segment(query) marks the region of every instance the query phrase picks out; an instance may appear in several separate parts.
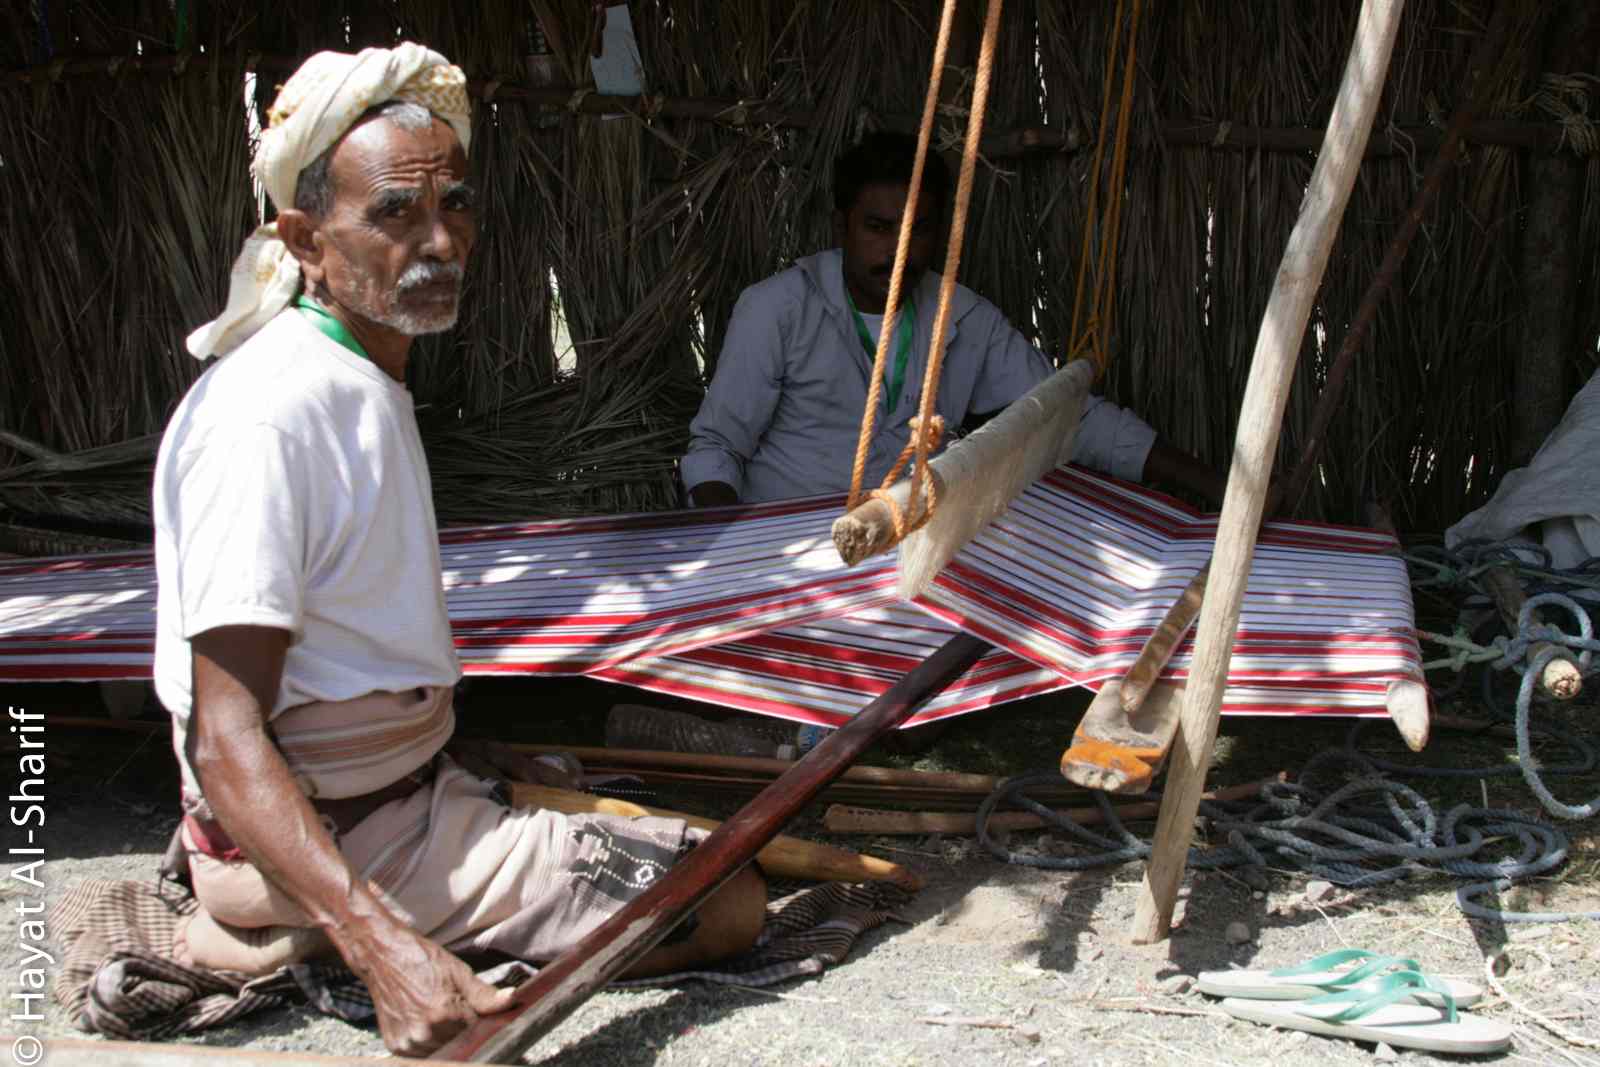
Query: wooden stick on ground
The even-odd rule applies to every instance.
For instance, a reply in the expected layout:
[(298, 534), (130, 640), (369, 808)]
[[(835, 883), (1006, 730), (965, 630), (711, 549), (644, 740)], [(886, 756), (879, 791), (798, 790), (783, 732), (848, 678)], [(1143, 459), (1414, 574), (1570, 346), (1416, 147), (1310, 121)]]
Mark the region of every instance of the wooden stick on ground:
[(984, 642), (963, 634), (951, 639), (838, 730), (834, 731), (780, 779), (718, 828), (647, 891), (550, 964), (517, 991), (518, 1010), (483, 1018), (437, 1053), (438, 1057), (476, 1063), (510, 1063), (601, 988), (660, 942), (687, 915), (758, 853), (800, 809), (883, 735), (900, 725), (924, 702), (966, 671), (989, 649)]
[[(976, 813), (885, 810), (841, 805), (828, 807), (824, 817), (824, 828), (833, 833), (866, 833), (888, 835), (940, 833), (971, 834), (976, 832)], [(988, 821), (992, 830), (1016, 831), (1042, 828), (1047, 825), (1044, 819), (1029, 812), (995, 812)], [(1284, 781), (1285, 775), (1281, 773), (1273, 778), (1207, 792), (1202, 799), (1224, 801), (1246, 799), (1256, 795), (1264, 784)], [(1159, 813), (1158, 801), (1144, 801), (1114, 806), (1117, 816), (1126, 820), (1149, 818)], [(1103, 819), (1100, 807), (1094, 806), (1066, 809), (1058, 813), (1081, 825), (1098, 825)]]
[[(520, 744), (507, 744), (509, 749), (535, 754), (568, 753), (584, 763), (618, 768), (627, 767), (678, 769), (775, 778), (791, 769), (797, 761), (762, 757), (743, 757), (637, 749), (617, 749), (602, 747)], [(864, 765), (848, 767), (838, 778), (838, 782), (971, 792), (986, 795), (1004, 781), (1004, 777), (962, 772), (937, 772)]]
[(1381, 95), (1403, 6), (1402, 0), (1363, 0), (1346, 68), (1300, 214), (1285, 251), (1264, 316), (1241, 409), (1228, 486), (1219, 523), (1211, 583), (1202, 608), (1196, 648), (1152, 852), (1131, 930), (1132, 940), (1143, 944), (1167, 936), (1206, 773), (1209, 769), (1232, 650), (1286, 400), (1312, 304), (1357, 173)]
[[(1513, 635), (1519, 632), (1521, 615), (1527, 599), (1514, 571), (1508, 565), (1497, 565), (1486, 570), (1481, 576), (1484, 587), (1494, 602), (1509, 632)], [(1557, 700), (1571, 700), (1580, 694), (1582, 689), (1582, 673), (1568, 656), (1563, 655), (1549, 661), (1539, 679), (1540, 689)], [(1553, 646), (1550, 642), (1540, 641), (1531, 645), (1526, 656), (1530, 661)], [(1540, 622), (1536, 611), (1533, 622)]]
[[(776, 878), (821, 881), (884, 881), (915, 891), (924, 887), (926, 881), (919, 873), (891, 861), (785, 835), (777, 835), (755, 856), (766, 872)], [(541, 808), (567, 813), (595, 813), (635, 817), (649, 815), (681, 819), (691, 826), (713, 832), (721, 824), (714, 820), (674, 811), (643, 806), (626, 801), (569, 790), (518, 782), (511, 784), (512, 806)]]

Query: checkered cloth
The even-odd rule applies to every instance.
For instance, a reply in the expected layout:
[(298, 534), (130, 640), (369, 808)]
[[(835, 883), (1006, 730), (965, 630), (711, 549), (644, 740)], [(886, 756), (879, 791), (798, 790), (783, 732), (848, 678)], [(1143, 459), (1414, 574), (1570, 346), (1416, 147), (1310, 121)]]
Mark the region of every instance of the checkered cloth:
[[(94, 880), (72, 885), (50, 911), (50, 924), (61, 942), (62, 958), (53, 993), (81, 1029), (124, 1040), (158, 1040), (223, 1025), (263, 1009), (299, 1004), (353, 1023), (370, 1023), (376, 1014), (364, 984), (339, 962), (294, 965), (257, 979), (178, 964), (172, 957), (179, 920), (199, 907), (193, 898), (163, 884)], [(885, 884), (826, 883), (785, 892), (769, 902), (766, 923), (754, 949), (715, 968), (619, 983), (626, 986), (668, 985), (694, 979), (725, 984), (758, 987), (818, 973), (843, 960), (860, 935), (885, 923), (911, 898), (904, 890)], [(479, 978), (496, 985), (518, 985), (536, 970), (524, 963), (507, 963), (480, 973)]]

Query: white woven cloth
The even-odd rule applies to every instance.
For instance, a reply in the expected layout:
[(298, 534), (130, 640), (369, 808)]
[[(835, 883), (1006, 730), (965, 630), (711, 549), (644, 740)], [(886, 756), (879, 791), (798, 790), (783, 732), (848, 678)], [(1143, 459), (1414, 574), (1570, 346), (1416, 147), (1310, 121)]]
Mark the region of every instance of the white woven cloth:
[(1526, 467), (1507, 472), (1491, 500), (1446, 531), (1446, 543), (1453, 547), (1466, 539), (1485, 538), (1495, 541), (1520, 538), (1543, 542), (1555, 567), (1570, 568), (1600, 553), (1600, 466), (1595, 461), (1600, 452), (1600, 372), (1596, 372), (1571, 402), (1564, 416)]
[[(368, 109), (393, 99), (420, 104), (451, 125), (465, 151), (470, 142), (470, 105), (464, 74), (438, 53), (407, 41), (392, 49), (369, 48), (355, 55), (328, 51), (311, 56), (285, 83), (268, 115), (269, 125), (260, 137), (252, 172), (280, 211), (293, 205), (298, 175), (320, 155), (336, 143)], [(275, 222), (253, 231), (232, 268), (227, 306), (220, 316), (189, 334), (186, 347), (197, 358), (227, 355), (292, 301), (300, 285), (300, 267), (278, 236)]]

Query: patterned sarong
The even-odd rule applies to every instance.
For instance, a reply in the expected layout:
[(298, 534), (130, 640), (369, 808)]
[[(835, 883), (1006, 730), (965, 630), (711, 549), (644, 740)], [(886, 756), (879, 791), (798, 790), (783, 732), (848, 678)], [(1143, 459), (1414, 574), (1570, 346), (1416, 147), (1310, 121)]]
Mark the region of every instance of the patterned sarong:
[[(263, 1009), (301, 1004), (352, 1023), (373, 1021), (373, 1006), (364, 985), (338, 961), (296, 965), (256, 979), (183, 965), (171, 958), (180, 922), (199, 905), (153, 883), (90, 881), (71, 886), (50, 912), (49, 921), (64, 950), (53, 986), (54, 997), (81, 1029), (118, 1039), (159, 1040), (223, 1025)], [(674, 984), (692, 979), (757, 988), (817, 973), (843, 960), (860, 935), (887, 922), (907, 900), (907, 893), (891, 885), (830, 883), (789, 892), (768, 903), (766, 924), (753, 950), (710, 969), (620, 983), (627, 986)], [(478, 974), (490, 984), (515, 984), (534, 972), (524, 964), (505, 964)]]

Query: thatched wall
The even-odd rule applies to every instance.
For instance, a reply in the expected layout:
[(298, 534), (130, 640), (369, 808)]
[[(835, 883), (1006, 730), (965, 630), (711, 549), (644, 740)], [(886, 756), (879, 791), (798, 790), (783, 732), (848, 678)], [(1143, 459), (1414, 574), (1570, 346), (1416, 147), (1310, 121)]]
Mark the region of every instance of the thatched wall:
[[(900, 124), (919, 111), (937, 8), (929, 2), (646, 0), (632, 10), (654, 100), (617, 119), (588, 113), (606, 102), (585, 96), (590, 4), (583, 0), (209, 4), (173, 0), (55, 0), (24, 5), (1, 29), (0, 144), (0, 432), (0, 510), (141, 521), (152, 439), (199, 366), (182, 351), (182, 337), (221, 306), (228, 264), (253, 220), (242, 78), (257, 69), (263, 100), (299, 56), (404, 37), (429, 43), (462, 64), (489, 102), (477, 110), (473, 163), (483, 195), (483, 232), (460, 327), (426, 345), (415, 374), (442, 517), (448, 521), (672, 506), (674, 462), (739, 290), (828, 241), (828, 164), (865, 124)], [(1244, 127), (1317, 128), (1327, 116), (1358, 3), (1217, 3), (1146, 6), (1108, 394), (1136, 408), (1171, 439), (1219, 465), (1225, 458), (1261, 312), (1314, 155), (1238, 147)], [(1530, 150), (1473, 142), (1450, 179), (1377, 323), (1332, 436), (1317, 509), (1342, 518), (1373, 496), (1389, 499), (1403, 525), (1442, 526), (1481, 498), (1508, 462), (1513, 383), (1523, 332), (1519, 231)], [(1065, 346), (1083, 226), (1088, 152), (1099, 118), (1107, 32), (1116, 4), (1010, 0), (988, 123), (998, 155), (981, 169), (962, 280), (994, 300), (1049, 353)], [(1330, 356), (1429, 160), (1428, 136), (1461, 100), (1463, 73), (1489, 0), (1410, 0), (1379, 125), (1394, 130), (1362, 172), (1320, 297), (1289, 413), (1284, 448), (1297, 444)], [(1571, 341), (1557, 370), (1567, 394), (1593, 368), (1600, 321), (1600, 166), (1584, 158)], [(1534, 100), (1559, 4), (1528, 4), (1504, 42), (1490, 118), (1553, 126)], [(554, 57), (542, 103), (529, 99), (528, 60), (542, 22)], [(575, 367), (561, 371), (551, 335), (557, 298), (575, 346)], [(1006, 131), (1038, 127), (1047, 149), (1015, 154)], [(743, 103), (716, 118), (686, 117), (705, 98)], [(942, 119), (948, 144), (962, 119)]]

